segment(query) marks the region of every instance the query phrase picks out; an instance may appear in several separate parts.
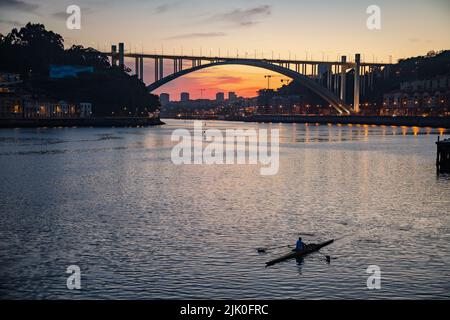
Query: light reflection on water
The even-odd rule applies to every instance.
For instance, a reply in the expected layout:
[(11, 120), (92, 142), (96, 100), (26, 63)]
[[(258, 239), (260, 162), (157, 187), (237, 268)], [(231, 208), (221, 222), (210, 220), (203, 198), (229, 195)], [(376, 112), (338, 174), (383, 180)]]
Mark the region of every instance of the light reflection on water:
[[(280, 170), (276, 176), (260, 176), (259, 166), (241, 165), (204, 165), (174, 166), (170, 160), (172, 130), (179, 128), (192, 128), (192, 121), (168, 120), (166, 126), (151, 128), (114, 128), (20, 129), (0, 131), (0, 260), (0, 297), (9, 298), (348, 298), (450, 298), (450, 229), (449, 206), (450, 180), (448, 176), (435, 176), (435, 138), (446, 133), (441, 129), (359, 125), (267, 124), (208, 121), (207, 128), (280, 128)], [(292, 244), (300, 233), (307, 243), (337, 237), (335, 244), (321, 250), (334, 258), (328, 265), (321, 254), (311, 255), (301, 262), (289, 261), (264, 269), (264, 262), (286, 251), (279, 248), (265, 255), (256, 253), (255, 247)], [(74, 293), (66, 288), (66, 267), (72, 264), (80, 265), (82, 272), (82, 290)], [(382, 273), (382, 290), (367, 291), (365, 269), (372, 264), (380, 265)]]

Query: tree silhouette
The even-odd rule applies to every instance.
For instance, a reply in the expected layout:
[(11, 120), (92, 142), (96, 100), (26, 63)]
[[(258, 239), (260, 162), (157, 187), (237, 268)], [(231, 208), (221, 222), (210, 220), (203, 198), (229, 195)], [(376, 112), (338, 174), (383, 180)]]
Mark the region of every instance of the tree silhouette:
[[(75, 102), (92, 102), (94, 115), (144, 115), (159, 108), (159, 100), (157, 96), (149, 94), (144, 84), (135, 77), (128, 74), (129, 69), (121, 70), (117, 67), (109, 64), (108, 57), (92, 48), (85, 48), (80, 45), (75, 45), (65, 50), (63, 38), (58, 34), (46, 30), (43, 24), (28, 24), (19, 30), (14, 29), (6, 36), (0, 35), (0, 70), (19, 73), (25, 81), (23, 88), (36, 96), (60, 100), (67, 100)], [(94, 72), (81, 74), (74, 78), (56, 79), (49, 79), (49, 65), (63, 65), (90, 66), (94, 67)]]
[(57, 63), (61, 62), (64, 54), (63, 38), (58, 34), (51, 31), (47, 31), (43, 24), (33, 24), (29, 23), (18, 31), (15, 27), (7, 36), (1, 38), (0, 51), (5, 59), (1, 60), (2, 69), (4, 69), (21, 73), (23, 77), (27, 77), (31, 71), (40, 74), (48, 72), (48, 65), (51, 63)]

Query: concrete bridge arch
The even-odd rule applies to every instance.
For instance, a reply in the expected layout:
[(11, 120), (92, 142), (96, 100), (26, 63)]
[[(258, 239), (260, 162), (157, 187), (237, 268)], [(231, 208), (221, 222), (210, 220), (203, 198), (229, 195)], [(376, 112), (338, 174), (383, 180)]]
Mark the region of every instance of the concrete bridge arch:
[(151, 84), (147, 87), (150, 93), (167, 83), (190, 73), (204, 69), (217, 66), (232, 65), (241, 65), (261, 68), (279, 73), (296, 81), (321, 97), (337, 110), (339, 114), (350, 114), (350, 108), (341, 99), (325, 88), (308, 77), (293, 70), (261, 60), (236, 59), (236, 60), (219, 61), (195, 66), (188, 69), (181, 70), (170, 75), (168, 75)]

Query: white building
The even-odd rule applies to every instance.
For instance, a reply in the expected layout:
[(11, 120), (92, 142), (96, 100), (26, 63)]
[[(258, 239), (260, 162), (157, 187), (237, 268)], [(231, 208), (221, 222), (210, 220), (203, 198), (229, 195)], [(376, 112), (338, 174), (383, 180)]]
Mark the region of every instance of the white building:
[(24, 103), (23, 114), (25, 118), (84, 118), (92, 116), (92, 104), (85, 102), (77, 104), (75, 103), (69, 103), (65, 101), (51, 102), (53, 101), (43, 101), (33, 100), (25, 100)]
[(92, 115), (92, 103), (84, 102), (79, 104), (80, 108), (80, 118), (84, 118), (89, 117)]

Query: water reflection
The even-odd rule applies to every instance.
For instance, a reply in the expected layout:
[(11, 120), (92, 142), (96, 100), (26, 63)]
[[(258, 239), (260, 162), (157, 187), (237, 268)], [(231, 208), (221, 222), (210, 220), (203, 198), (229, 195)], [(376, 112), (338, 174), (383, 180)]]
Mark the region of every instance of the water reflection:
[[(193, 122), (167, 120), (167, 125), (156, 128), (104, 128), (0, 130), (0, 164), (2, 180), (0, 185), (0, 258), (0, 296), (7, 298), (206, 298), (295, 298), (449, 298), (450, 258), (449, 176), (435, 176), (435, 135), (446, 133), (443, 129), (389, 127), (365, 125), (265, 124), (207, 121), (207, 128), (221, 129), (280, 128), (280, 171), (273, 177), (261, 176), (257, 167), (249, 165), (206, 165), (174, 166), (170, 157), (174, 143), (170, 138), (173, 130), (180, 128), (193, 129)], [(320, 254), (310, 255), (302, 262), (286, 261), (273, 268), (265, 268), (265, 262), (285, 252), (273, 252), (260, 256), (254, 249), (271, 244), (278, 245), (295, 242), (300, 232), (308, 244), (332, 238), (339, 239), (324, 252), (339, 259), (329, 265)], [(85, 271), (84, 288), (77, 296), (65, 289), (65, 267), (76, 262)], [(365, 288), (364, 270), (371, 264), (378, 264), (386, 275), (382, 290), (375, 294)]]
[(297, 267), (298, 274), (301, 275), (302, 275), (302, 271), (304, 263), (304, 258), (302, 257), (298, 258), (295, 258)]
[(335, 126), (330, 124), (325, 125), (311, 124), (306, 123), (304, 124), (286, 124), (281, 127), (279, 127), (282, 139), (283, 139), (283, 132), (290, 135), (288, 140), (282, 140), (286, 142), (302, 142), (306, 143), (329, 142), (358, 141), (358, 140), (369, 141), (369, 136), (379, 136), (381, 137), (396, 136), (400, 128), (402, 136), (406, 136), (410, 135), (414, 136), (423, 135), (441, 135), (445, 134), (445, 130), (441, 129), (410, 127), (403, 126), (399, 127), (395, 126), (387, 126), (383, 125), (379, 126), (373, 125), (367, 125), (339, 124)]

